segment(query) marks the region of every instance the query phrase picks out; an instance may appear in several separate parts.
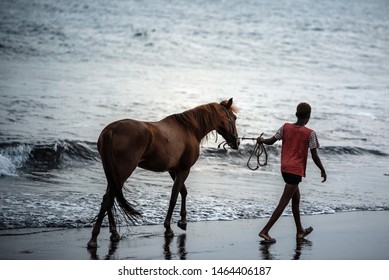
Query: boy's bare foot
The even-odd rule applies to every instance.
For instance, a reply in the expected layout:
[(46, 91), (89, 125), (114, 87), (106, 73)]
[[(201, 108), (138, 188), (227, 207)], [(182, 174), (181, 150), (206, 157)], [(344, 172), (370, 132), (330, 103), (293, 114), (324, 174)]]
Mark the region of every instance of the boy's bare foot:
[(273, 238), (267, 233), (260, 232), (259, 235), (260, 237), (264, 239), (264, 240), (261, 241), (262, 244), (267, 244), (276, 243), (276, 239)]
[(296, 236), (297, 239), (302, 239), (309, 235), (313, 230), (313, 228), (311, 227), (307, 228), (306, 228), (303, 233), (298, 233)]

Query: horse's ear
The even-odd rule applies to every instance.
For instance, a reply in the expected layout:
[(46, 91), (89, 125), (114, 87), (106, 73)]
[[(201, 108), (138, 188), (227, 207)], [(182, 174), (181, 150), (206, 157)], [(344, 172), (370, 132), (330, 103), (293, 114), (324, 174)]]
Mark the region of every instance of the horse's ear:
[(223, 102), (222, 100), (221, 105), (228, 109), (230, 109), (231, 105), (232, 107), (233, 102), (233, 98), (230, 98), (227, 103), (227, 105), (224, 100)]
[(229, 109), (232, 105), (233, 103), (233, 98), (230, 98), (228, 102), (228, 105), (227, 105)]

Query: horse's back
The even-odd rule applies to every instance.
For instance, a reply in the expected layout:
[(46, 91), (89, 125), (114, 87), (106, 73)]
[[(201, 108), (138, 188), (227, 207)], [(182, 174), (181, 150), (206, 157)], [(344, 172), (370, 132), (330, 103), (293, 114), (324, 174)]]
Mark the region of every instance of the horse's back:
[(125, 119), (116, 121), (106, 126), (101, 133), (98, 140), (98, 148), (105, 171), (114, 170), (120, 181), (125, 181), (131, 174), (138, 164), (147, 149), (152, 137), (147, 123), (130, 119)]
[(124, 119), (122, 120), (116, 121), (106, 126), (101, 133), (98, 140), (99, 152), (102, 145), (103, 139), (108, 137), (111, 144), (111, 148), (114, 148), (118, 150), (126, 149), (130, 146), (135, 146), (137, 147), (144, 146), (145, 142), (147, 145), (148, 139), (151, 137), (147, 123), (131, 119)]

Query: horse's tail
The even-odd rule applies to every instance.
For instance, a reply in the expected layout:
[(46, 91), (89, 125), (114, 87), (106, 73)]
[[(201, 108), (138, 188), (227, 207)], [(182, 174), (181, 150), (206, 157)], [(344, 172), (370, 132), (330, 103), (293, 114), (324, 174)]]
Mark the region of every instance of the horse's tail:
[(119, 182), (119, 177), (116, 170), (114, 165), (115, 159), (113, 152), (112, 141), (112, 130), (107, 130), (102, 133), (99, 139), (98, 144), (98, 148), (102, 161), (104, 170), (108, 183), (108, 187), (114, 196), (119, 207), (118, 208), (124, 215), (125, 218), (133, 223), (135, 223), (138, 217), (142, 214), (136, 210), (126, 199), (123, 194), (123, 184)]

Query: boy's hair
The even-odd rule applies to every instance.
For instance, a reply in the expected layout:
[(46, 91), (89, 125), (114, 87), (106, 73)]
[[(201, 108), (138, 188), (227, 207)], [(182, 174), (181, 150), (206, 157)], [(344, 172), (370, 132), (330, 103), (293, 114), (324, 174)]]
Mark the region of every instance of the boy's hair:
[(311, 106), (307, 103), (303, 102), (299, 104), (298, 105), (296, 111), (296, 117), (299, 118), (305, 118), (310, 116), (311, 112)]

